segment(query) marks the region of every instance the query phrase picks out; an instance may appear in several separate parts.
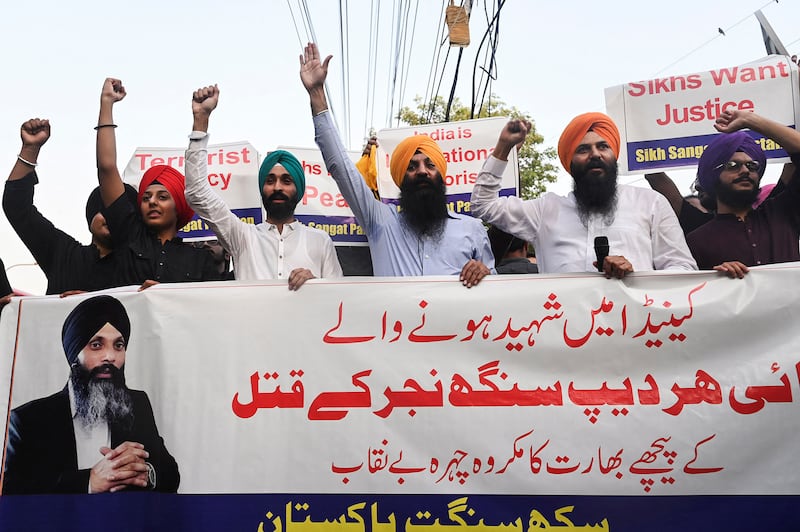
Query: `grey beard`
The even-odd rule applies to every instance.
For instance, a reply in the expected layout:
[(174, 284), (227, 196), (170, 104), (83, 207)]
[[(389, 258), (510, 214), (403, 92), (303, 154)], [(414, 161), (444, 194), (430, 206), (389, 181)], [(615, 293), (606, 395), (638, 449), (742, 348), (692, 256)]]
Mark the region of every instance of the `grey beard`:
[(130, 393), (124, 382), (124, 375), (120, 373), (119, 377), (108, 379), (92, 379), (88, 371), (79, 364), (75, 364), (72, 368), (70, 377), (72, 384), (74, 395), (76, 415), (85, 429), (89, 429), (104, 421), (110, 425), (117, 425), (129, 430), (132, 426), (134, 419), (132, 400)]

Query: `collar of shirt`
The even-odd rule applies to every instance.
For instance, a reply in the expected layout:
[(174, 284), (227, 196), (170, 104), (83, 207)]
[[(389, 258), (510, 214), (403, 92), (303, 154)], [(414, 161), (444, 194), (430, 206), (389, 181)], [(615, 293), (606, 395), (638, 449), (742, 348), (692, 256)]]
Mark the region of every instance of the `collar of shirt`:
[[(284, 229), (288, 227), (291, 231), (295, 231), (301, 223), (296, 219), (291, 222), (283, 224)], [(269, 222), (265, 222), (269, 231), (276, 231), (278, 230), (276, 225)]]

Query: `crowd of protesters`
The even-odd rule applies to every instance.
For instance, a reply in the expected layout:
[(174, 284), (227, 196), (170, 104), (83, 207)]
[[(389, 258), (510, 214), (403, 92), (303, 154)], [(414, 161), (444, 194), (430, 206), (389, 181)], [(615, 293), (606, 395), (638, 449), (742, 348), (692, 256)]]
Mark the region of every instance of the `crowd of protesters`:
[[(324, 87), (331, 56), (323, 57), (311, 42), (300, 58), (300, 81), (309, 96), (317, 143), (331, 175), (368, 238), (372, 272), (378, 276), (455, 275), (467, 289), (478, 285), (485, 276), (497, 273), (553, 273), (598, 271), (618, 280), (635, 271), (712, 269), (742, 279), (752, 266), (800, 260), (800, 201), (794, 163), (786, 166), (778, 184), (767, 193), (759, 186), (767, 165), (763, 150), (746, 131), (751, 130), (782, 145), (795, 163), (800, 162), (800, 132), (752, 112), (736, 110), (722, 112), (713, 125), (719, 133), (700, 157), (695, 185), (699, 198), (683, 197), (665, 173), (647, 174), (652, 189), (618, 184), (617, 165), (622, 139), (614, 121), (602, 113), (584, 113), (570, 120), (557, 143), (560, 162), (573, 179), (573, 191), (565, 196), (549, 193), (532, 200), (500, 196), (501, 178), (512, 150), (524, 142), (532, 126), (527, 120), (509, 120), (478, 176), (471, 198), (472, 217), (449, 211), (444, 180), (448, 163), (436, 140), (418, 134), (401, 141), (389, 158), (390, 175), (400, 191), (399, 208), (381, 201), (374, 176), (375, 140), (370, 140), (359, 163), (350, 161), (329, 112)], [(186, 176), (164, 164), (146, 170), (137, 188), (124, 184), (118, 169), (113, 108), (128, 95), (121, 80), (110, 77), (103, 82), (96, 132), (97, 188), (88, 196), (85, 213), (92, 243), (85, 244), (55, 227), (35, 206), (34, 191), (39, 181), (37, 158), (52, 133), (48, 119), (33, 118), (20, 125), (21, 147), (4, 188), (3, 211), (47, 278), (47, 293), (64, 295), (137, 284), (142, 290), (157, 283), (282, 279), (295, 291), (311, 278), (337, 278), (344, 274), (329, 234), (299, 223), (294, 213), (306, 190), (304, 167), (289, 151), (270, 152), (259, 167), (258, 192), (266, 213), (265, 221), (256, 225), (241, 222), (206, 181), (209, 119), (221, 95), (217, 85), (201, 87), (188, 97), (194, 122), (186, 155)], [(212, 243), (185, 243), (178, 235), (196, 211), (218, 238)], [(0, 262), (0, 306), (8, 302), (13, 292)], [(597, 252), (598, 240), (608, 251), (600, 257)]]

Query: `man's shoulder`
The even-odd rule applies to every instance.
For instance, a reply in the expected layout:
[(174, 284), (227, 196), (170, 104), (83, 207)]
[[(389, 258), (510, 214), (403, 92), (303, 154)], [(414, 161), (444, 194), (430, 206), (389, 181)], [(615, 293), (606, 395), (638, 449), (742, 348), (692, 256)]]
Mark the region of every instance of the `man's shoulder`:
[(618, 184), (617, 187), (619, 197), (626, 197), (638, 199), (651, 199), (660, 197), (664, 197), (661, 194), (649, 188), (622, 184)]
[(471, 224), (476, 223), (482, 225), (482, 223), (479, 219), (467, 214), (453, 212), (449, 212), (448, 214), (451, 220), (464, 221)]
[(705, 239), (721, 230), (726, 223), (727, 218), (715, 215), (706, 222), (688, 233), (686, 236), (687, 244), (690, 240)]
[(550, 209), (554, 206), (559, 206), (574, 203), (574, 197), (571, 193), (563, 194), (564, 195), (554, 192), (545, 192), (545, 193), (535, 198), (527, 199), (522, 202), (534, 205), (548, 206)]
[(152, 410), (151, 404), (148, 395), (143, 390), (128, 389), (128, 392), (133, 402), (135, 408), (140, 407), (144, 407)]
[(13, 409), (13, 411), (19, 418), (38, 418), (47, 412), (52, 411), (54, 407), (59, 406), (59, 403), (69, 408), (69, 400), (66, 388), (55, 393), (45, 397), (35, 399), (23, 404)]

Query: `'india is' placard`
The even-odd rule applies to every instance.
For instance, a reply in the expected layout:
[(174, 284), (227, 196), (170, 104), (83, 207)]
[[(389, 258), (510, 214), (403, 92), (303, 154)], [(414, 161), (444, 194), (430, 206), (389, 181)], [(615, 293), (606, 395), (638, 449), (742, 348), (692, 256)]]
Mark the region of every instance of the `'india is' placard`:
[[(438, 143), (447, 162), (447, 171), (443, 178), (447, 188), (448, 206), (452, 211), (463, 214), (470, 214), (470, 198), (475, 181), (481, 168), (492, 152), (502, 129), (509, 120), (505, 117), (488, 118), (435, 124), (429, 124), (393, 129), (383, 129), (378, 132), (378, 184), (381, 197), (386, 201), (396, 202), (400, 192), (392, 179), (390, 172), (390, 156), (399, 143), (406, 138), (413, 135), (427, 135)], [(500, 195), (517, 195), (519, 187), (518, 167), (516, 150), (512, 150), (506, 170), (502, 177)]]

